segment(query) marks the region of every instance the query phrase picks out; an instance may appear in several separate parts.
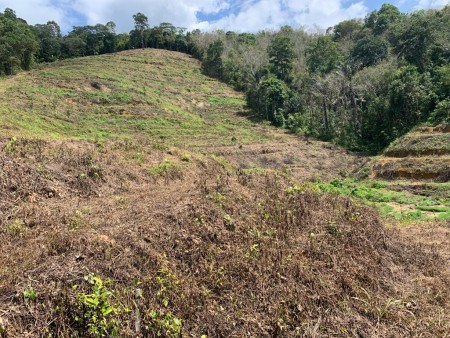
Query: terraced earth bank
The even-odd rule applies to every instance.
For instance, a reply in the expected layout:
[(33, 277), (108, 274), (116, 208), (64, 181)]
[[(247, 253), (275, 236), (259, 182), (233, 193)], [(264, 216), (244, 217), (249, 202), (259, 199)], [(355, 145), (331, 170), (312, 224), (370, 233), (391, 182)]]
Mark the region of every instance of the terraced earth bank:
[(423, 180), (432, 180), (440, 182), (446, 182), (450, 181), (450, 125), (442, 125), (434, 127), (423, 127), (417, 128), (403, 137), (397, 140), (386, 149), (383, 156), (373, 168), (374, 176), (380, 178), (399, 178)]
[[(378, 181), (345, 183), (368, 161), (336, 146), (277, 130), (256, 119), (245, 109), (242, 95), (200, 73), (200, 63), (182, 54), (157, 50), (145, 50), (63, 61), (0, 82), (0, 243), (0, 337), (96, 337), (111, 336), (134, 337), (327, 337), (331, 336), (388, 337), (444, 337), (450, 332), (449, 247), (450, 232), (445, 219), (418, 226), (386, 227), (386, 221), (373, 207), (365, 205), (369, 190), (388, 188)], [(405, 194), (390, 189), (398, 202)]]

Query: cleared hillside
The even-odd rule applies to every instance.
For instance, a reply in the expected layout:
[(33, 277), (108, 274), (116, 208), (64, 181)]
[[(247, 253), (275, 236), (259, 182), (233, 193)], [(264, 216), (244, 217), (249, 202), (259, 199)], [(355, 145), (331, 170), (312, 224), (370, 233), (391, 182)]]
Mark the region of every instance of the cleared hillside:
[(167, 140), (172, 145), (194, 145), (212, 142), (225, 142), (230, 143), (233, 136), (244, 142), (267, 139), (264, 132), (256, 130), (250, 131), (251, 122), (244, 118), (233, 118), (229, 113), (243, 112), (244, 101), (242, 95), (231, 90), (226, 86), (201, 74), (199, 63), (185, 54), (173, 53), (157, 50), (140, 50), (93, 57), (89, 57), (58, 62), (8, 80), (1, 83), (1, 119), (2, 129), (13, 135), (20, 135), (56, 138), (71, 138), (96, 140), (111, 139), (141, 138), (155, 142)]
[[(450, 331), (449, 248), (445, 241), (450, 232), (443, 221), (427, 232), (427, 239), (410, 238), (414, 231), (400, 232), (386, 228), (376, 210), (359, 202), (325, 190), (317, 178), (348, 176), (360, 159), (333, 145), (288, 134), (252, 120), (243, 107), (240, 94), (200, 74), (199, 64), (183, 54), (155, 50), (144, 50), (61, 62), (0, 82), (0, 130), (5, 134), (0, 141), (0, 328), (0, 337), (220, 337), (365, 337), (444, 336)], [(351, 189), (351, 193), (362, 194), (365, 189)], [(299, 178), (315, 178), (304, 182)]]
[(63, 61), (47, 65), (40, 69), (0, 81), (0, 130), (4, 138), (19, 137), (67, 140), (87, 140), (101, 142), (119, 140), (156, 148), (180, 147), (187, 149), (222, 155), (233, 160), (239, 159), (242, 168), (277, 168), (283, 166), (300, 178), (320, 177), (329, 179), (340, 173), (345, 175), (358, 165), (359, 160), (342, 149), (323, 142), (298, 138), (256, 121), (250, 112), (244, 107), (245, 101), (242, 94), (233, 90), (228, 86), (201, 73), (200, 62), (185, 54), (153, 49), (145, 49)]
[(407, 134), (393, 142), (384, 152), (381, 156), (374, 158), (371, 165), (371, 179), (376, 180), (374, 184), (381, 188), (385, 203), (378, 206), (385, 213), (393, 215), (398, 219), (403, 219), (409, 221), (427, 219), (450, 220), (450, 139), (449, 126), (445, 124), (436, 126), (421, 126), (417, 127)]
[(99, 333), (117, 331), (120, 336), (133, 337), (140, 334), (147, 337), (206, 336), (210, 337), (275, 336), (402, 336), (410, 335), (441, 336), (450, 330), (448, 281), (445, 267), (448, 262), (436, 252), (433, 245), (423, 244), (419, 246), (404, 242), (401, 237), (385, 229), (374, 210), (356, 204), (347, 198), (320, 192), (311, 183), (299, 184), (281, 174), (241, 170), (219, 158), (173, 150), (169, 152), (156, 150), (146, 153), (144, 162), (128, 157), (136, 145), (118, 142), (100, 146), (87, 142), (18, 141), (13, 153), (2, 153), (0, 159), (0, 325), (8, 337), (34, 337), (48, 333), (58, 337), (97, 337)]

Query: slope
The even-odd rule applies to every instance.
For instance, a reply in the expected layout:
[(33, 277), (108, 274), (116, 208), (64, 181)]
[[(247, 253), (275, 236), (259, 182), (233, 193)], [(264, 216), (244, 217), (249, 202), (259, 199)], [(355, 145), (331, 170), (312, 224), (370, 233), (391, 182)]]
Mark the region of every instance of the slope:
[[(251, 121), (244, 110), (240, 94), (200, 74), (198, 63), (182, 54), (151, 50), (64, 61), (0, 83), (1, 109), (0, 128), (6, 135), (0, 142), (0, 337), (100, 337), (104, 336), (147, 337), (205, 336), (210, 337), (425, 336), (444, 336), (450, 329), (448, 257), (437, 252), (433, 243), (419, 244), (385, 227), (375, 211), (348, 198), (320, 191), (317, 182), (299, 182), (299, 178), (344, 176), (359, 160), (337, 147), (321, 142), (296, 137)], [(448, 228), (440, 227), (439, 236), (449, 236)]]
[(47, 335), (62, 337), (100, 337), (109, 334), (127, 337), (165, 337), (192, 336), (222, 337), (375, 336), (403, 337), (409, 335), (444, 336), (450, 328), (447, 259), (437, 253), (433, 245), (415, 245), (404, 241), (394, 232), (386, 230), (374, 210), (357, 204), (346, 198), (317, 191), (311, 183), (299, 184), (283, 174), (241, 170), (219, 158), (173, 149), (168, 152), (155, 149), (146, 151), (143, 160), (128, 157), (136, 145), (120, 141), (100, 145), (88, 142), (62, 142), (35, 140), (19, 140), (11, 153), (2, 152), (0, 160), (0, 329), (9, 337), (33, 337)]
[[(44, 66), (40, 69), (0, 82), (0, 129), (5, 136), (53, 139), (89, 140), (100, 142), (108, 140), (132, 140), (143, 145), (166, 148), (175, 146), (242, 159), (242, 168), (284, 166), (302, 178), (320, 177), (331, 178), (340, 172), (345, 174), (358, 164), (358, 159), (341, 149), (322, 142), (301, 139), (254, 121), (254, 116), (245, 108), (242, 94), (234, 91), (224, 84), (201, 74), (199, 62), (185, 54), (161, 50), (147, 49), (129, 51), (113, 54), (62, 61)], [(218, 148), (227, 146), (226, 151)]]
[(450, 130), (448, 125), (441, 125), (437, 126), (419, 126), (394, 142), (385, 150), (384, 154), (376, 159), (372, 169), (372, 178), (387, 180), (383, 183), (387, 189), (403, 193), (410, 198), (404, 198), (405, 203), (390, 205), (398, 211), (415, 214), (419, 219), (423, 216), (445, 220), (450, 220), (450, 195), (449, 191), (450, 169)]

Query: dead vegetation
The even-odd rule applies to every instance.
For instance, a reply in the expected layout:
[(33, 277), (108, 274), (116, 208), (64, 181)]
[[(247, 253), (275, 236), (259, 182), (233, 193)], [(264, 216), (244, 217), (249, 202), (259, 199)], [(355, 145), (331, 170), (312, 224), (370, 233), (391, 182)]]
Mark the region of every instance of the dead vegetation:
[[(201, 74), (198, 63), (179, 53), (149, 49), (59, 62), (0, 83), (3, 104), (0, 125), (5, 135), (0, 144), (0, 337), (305, 337), (446, 337), (450, 331), (448, 224), (444, 221), (432, 227), (386, 228), (375, 211), (344, 197), (318, 191), (318, 184), (298, 183), (303, 178), (316, 181), (349, 176), (363, 161), (333, 145), (284, 133), (246, 119), (241, 94)], [(414, 158), (388, 159), (380, 169), (392, 179), (399, 170), (391, 162), (416, 173)], [(429, 146), (429, 135), (447, 132), (447, 128), (416, 130), (426, 142), (409, 142), (412, 150), (417, 144)], [(444, 155), (431, 160), (428, 172), (446, 174)], [(424, 186), (419, 191), (448, 198), (445, 186)], [(437, 144), (444, 150), (447, 136), (439, 136)], [(370, 174), (368, 163), (360, 168), (361, 176)], [(428, 161), (419, 157), (417, 167)], [(396, 187), (405, 190), (409, 185)]]
[(391, 179), (404, 179), (425, 180), (423, 181), (432, 180), (439, 182), (448, 182), (450, 179), (450, 156), (443, 157), (411, 158), (411, 157), (396, 159), (385, 158), (379, 161), (373, 166), (374, 176), (378, 178)]
[(126, 141), (100, 143), (80, 141), (49, 142), (11, 139), (2, 141), (0, 158), (0, 337), (96, 337), (116, 335), (127, 337), (176, 337), (180, 336), (235, 337), (315, 337), (325, 336), (394, 337), (415, 336), (428, 337), (445, 336), (450, 330), (448, 258), (440, 254), (433, 243), (420, 244), (412, 242), (402, 233), (385, 229), (374, 209), (356, 205), (347, 198), (317, 192), (292, 182), (286, 174), (241, 170), (218, 157), (185, 152), (176, 148), (165, 150)]

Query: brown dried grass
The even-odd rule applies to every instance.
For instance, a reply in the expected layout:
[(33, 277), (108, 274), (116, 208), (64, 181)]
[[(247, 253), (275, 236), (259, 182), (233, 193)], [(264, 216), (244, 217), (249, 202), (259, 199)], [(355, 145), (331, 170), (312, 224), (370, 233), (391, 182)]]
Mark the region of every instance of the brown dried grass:
[[(84, 277), (91, 273), (111, 282), (107, 287), (114, 292), (111, 302), (116, 308), (130, 308), (113, 316), (121, 323), (121, 337), (156, 336), (150, 310), (169, 311), (183, 321), (182, 336), (235, 337), (299, 337), (356, 336), (365, 337), (444, 336), (450, 332), (448, 274), (448, 263), (432, 245), (413, 243), (401, 233), (385, 229), (375, 211), (338, 196), (319, 193), (302, 186), (289, 190), (293, 184), (288, 177), (274, 173), (250, 173), (223, 167), (217, 160), (192, 154), (190, 162), (184, 166), (184, 175), (173, 179), (149, 177), (147, 167), (171, 155), (174, 162), (178, 156), (147, 148), (138, 150), (145, 154), (146, 162), (138, 164), (129, 159), (135, 145), (117, 143), (98, 146), (90, 143), (64, 142), (58, 145), (46, 144), (21, 152), (27, 142), (19, 141), (14, 154), (0, 153), (0, 321), (5, 337), (37, 337), (51, 334), (57, 337), (88, 336), (86, 329), (74, 317), (83, 313), (76, 294), (91, 290)], [(31, 287), (38, 293), (36, 302), (26, 301), (21, 292)], [(6, 231), (14, 220), (20, 221), (27, 231)], [(136, 300), (136, 289), (142, 290), (143, 299)], [(142, 324), (136, 333), (137, 317)], [(93, 166), (98, 169), (90, 175)]]

